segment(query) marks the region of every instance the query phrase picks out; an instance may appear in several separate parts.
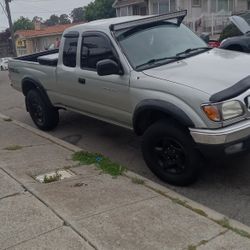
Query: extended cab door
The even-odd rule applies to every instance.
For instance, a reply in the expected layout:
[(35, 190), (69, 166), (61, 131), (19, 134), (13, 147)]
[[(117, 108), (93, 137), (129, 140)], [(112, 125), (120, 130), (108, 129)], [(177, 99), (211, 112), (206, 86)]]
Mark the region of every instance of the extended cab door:
[(79, 32), (75, 31), (71, 31), (63, 35), (62, 41), (60, 49), (59, 58), (59, 62), (57, 68), (57, 87), (55, 93), (55, 98), (54, 102), (59, 106), (64, 106), (68, 107), (73, 108), (77, 107), (79, 101), (75, 98), (75, 93), (78, 86), (77, 65), (77, 57), (79, 41), (80, 37)]

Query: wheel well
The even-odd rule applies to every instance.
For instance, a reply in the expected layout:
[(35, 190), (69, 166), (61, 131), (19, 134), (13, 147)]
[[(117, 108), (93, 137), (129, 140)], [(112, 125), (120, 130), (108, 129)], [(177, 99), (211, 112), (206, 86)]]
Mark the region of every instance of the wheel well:
[(37, 87), (34, 83), (34, 82), (27, 80), (23, 82), (22, 85), (22, 91), (25, 96), (26, 96), (28, 92), (32, 89), (36, 89)]
[(143, 135), (146, 130), (154, 123), (160, 120), (167, 119), (175, 120), (176, 122), (181, 124), (181, 122), (176, 119), (172, 116), (166, 112), (159, 110), (148, 109), (139, 113), (136, 118), (134, 122), (134, 130), (137, 135)]
[(22, 83), (22, 91), (25, 97), (31, 89), (34, 89), (38, 91), (43, 99), (49, 106), (53, 106), (45, 90), (41, 84), (32, 80), (33, 79), (24, 79)]
[(237, 44), (233, 44), (235, 45), (231, 45), (227, 47), (228, 50), (232, 50), (242, 52), (244, 52), (244, 50), (242, 46)]

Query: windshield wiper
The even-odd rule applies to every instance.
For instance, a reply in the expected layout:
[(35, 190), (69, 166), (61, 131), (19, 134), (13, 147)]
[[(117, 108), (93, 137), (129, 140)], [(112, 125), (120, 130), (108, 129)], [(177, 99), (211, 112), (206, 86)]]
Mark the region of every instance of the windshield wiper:
[(206, 50), (204, 51), (212, 49), (209, 47), (198, 47), (196, 48), (191, 48), (187, 49), (184, 51), (176, 54), (176, 56), (185, 55), (190, 53), (191, 52), (201, 50)]
[(184, 58), (186, 57), (182, 56), (176, 55), (177, 56), (165, 57), (161, 58), (157, 58), (151, 59), (145, 63), (141, 64), (137, 66), (136, 65), (136, 69), (140, 68), (144, 66), (154, 64), (161, 61), (168, 60), (179, 60)]

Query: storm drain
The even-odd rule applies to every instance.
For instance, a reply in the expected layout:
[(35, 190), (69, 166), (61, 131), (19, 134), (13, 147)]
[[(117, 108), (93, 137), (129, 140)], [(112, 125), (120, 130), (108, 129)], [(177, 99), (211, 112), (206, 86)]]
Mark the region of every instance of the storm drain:
[(62, 169), (64, 170), (59, 170), (43, 174), (36, 176), (35, 178), (38, 182), (43, 183), (48, 183), (57, 181), (73, 177), (76, 174), (69, 170), (66, 170)]

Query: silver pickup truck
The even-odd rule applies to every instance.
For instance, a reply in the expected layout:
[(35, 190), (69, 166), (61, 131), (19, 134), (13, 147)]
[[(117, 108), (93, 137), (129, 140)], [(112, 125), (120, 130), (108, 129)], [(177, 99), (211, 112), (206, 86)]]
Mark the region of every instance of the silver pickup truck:
[(64, 32), (59, 50), (49, 51), (16, 58), (9, 62), (10, 79), (12, 87), (23, 93), (25, 97), (27, 109), (37, 127), (43, 130), (52, 130), (58, 125), (60, 109), (71, 110), (117, 125), (134, 130), (137, 135), (142, 136), (142, 150), (144, 159), (148, 166), (158, 177), (167, 182), (176, 185), (186, 185), (191, 183), (197, 178), (201, 164), (202, 155), (227, 155), (247, 151), (249, 143), (250, 127), (250, 55), (242, 53), (210, 48), (197, 36), (182, 23), (187, 11), (181, 11), (164, 15), (143, 17), (135, 16), (115, 18), (95, 21), (69, 28)]

